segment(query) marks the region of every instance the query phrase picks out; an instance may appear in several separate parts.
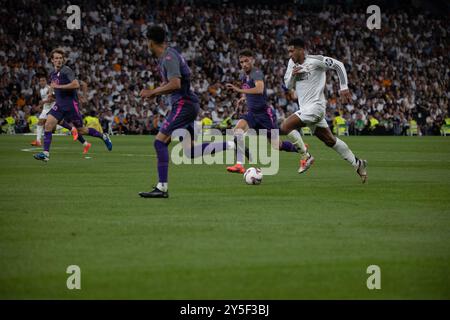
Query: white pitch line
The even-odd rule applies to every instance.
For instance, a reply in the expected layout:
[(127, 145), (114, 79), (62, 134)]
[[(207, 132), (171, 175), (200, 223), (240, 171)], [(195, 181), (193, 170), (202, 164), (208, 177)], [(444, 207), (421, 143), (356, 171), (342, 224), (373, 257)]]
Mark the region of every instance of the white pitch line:
[(32, 152), (40, 150), (42, 150), (42, 148), (36, 147), (32, 147), (34, 148), (21, 149), (21, 151), (26, 152)]

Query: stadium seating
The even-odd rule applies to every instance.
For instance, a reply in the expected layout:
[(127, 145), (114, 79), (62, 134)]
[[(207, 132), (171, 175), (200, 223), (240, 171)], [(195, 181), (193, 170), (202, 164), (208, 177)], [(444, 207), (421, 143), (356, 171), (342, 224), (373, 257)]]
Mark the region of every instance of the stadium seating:
[[(119, 127), (108, 128), (108, 117), (117, 115), (120, 109), (124, 110), (123, 117), (134, 113), (143, 129), (149, 118), (155, 118), (162, 106), (157, 103), (143, 106), (138, 92), (145, 86), (154, 87), (160, 84), (159, 72), (145, 45), (146, 29), (156, 22), (166, 25), (172, 40), (168, 43), (182, 52), (193, 71), (192, 86), (198, 94), (203, 109), (199, 119), (216, 108), (228, 109), (228, 115), (234, 112), (233, 102), (239, 99), (238, 95), (226, 89), (225, 83), (239, 80), (238, 52), (245, 47), (251, 47), (255, 52), (257, 65), (264, 72), (268, 103), (276, 109), (280, 119), (286, 118), (299, 108), (296, 99), (283, 88), (282, 80), (287, 64), (286, 42), (295, 34), (301, 33), (309, 45), (309, 52), (319, 55), (327, 55), (343, 61), (348, 67), (348, 78), (353, 101), (348, 107), (340, 102), (338, 79), (334, 71), (329, 72), (325, 94), (330, 101), (327, 112), (332, 120), (336, 111), (346, 120), (350, 133), (375, 134), (379, 131), (388, 134), (405, 133), (407, 121), (397, 123), (401, 130), (375, 130), (376, 124), (369, 124), (368, 119), (372, 116), (387, 123), (386, 127), (393, 128), (394, 113), (401, 113), (404, 120), (410, 117), (416, 120), (420, 112), (430, 119), (427, 123), (420, 122), (416, 131), (426, 134), (439, 131), (427, 130), (431, 127), (441, 126), (442, 114), (447, 114), (449, 103), (445, 86), (449, 81), (449, 74), (441, 65), (448, 65), (448, 54), (443, 48), (448, 48), (447, 23), (445, 17), (436, 18), (414, 10), (404, 13), (383, 9), (387, 21), (397, 21), (383, 31), (382, 38), (375, 32), (367, 32), (365, 16), (351, 10), (342, 11), (321, 7), (321, 16), (312, 8), (301, 8), (291, 4), (278, 4), (253, 12), (251, 18), (242, 10), (225, 7), (219, 9), (200, 2), (193, 6), (174, 5), (169, 11), (164, 5), (165, 1), (154, 4), (145, 1), (136, 6), (120, 1), (113, 6), (86, 6), (83, 12), (87, 17), (83, 22), (83, 32), (76, 33), (66, 28), (56, 28), (54, 32), (39, 32), (32, 26), (39, 25), (42, 30), (51, 30), (54, 21), (52, 13), (59, 7), (58, 2), (48, 2), (47, 10), (40, 10), (40, 1), (18, 1), (14, 13), (28, 17), (13, 24), (4, 24), (0, 62), (0, 117), (7, 117), (13, 109), (23, 118), (26, 110), (38, 113), (39, 91), (34, 84), (36, 70), (45, 69), (48, 73), (52, 67), (48, 55), (56, 46), (65, 46), (69, 64), (88, 85), (88, 102), (83, 104), (81, 112), (86, 115), (94, 110), (105, 130), (125, 132)], [(368, 126), (368, 130), (356, 130), (357, 113)], [(17, 30), (32, 30), (28, 36), (16, 39)], [(122, 21), (114, 28), (109, 28), (109, 16)], [(241, 32), (253, 28), (257, 20), (262, 22), (255, 33)], [(130, 12), (142, 12), (139, 19)], [(185, 28), (198, 25), (200, 15), (203, 19), (199, 27)], [(416, 45), (410, 47), (411, 39), (417, 39)], [(433, 30), (433, 37), (427, 36), (427, 30)], [(99, 39), (99, 26), (103, 26), (102, 35)], [(324, 23), (323, 16), (334, 23)], [(232, 120), (240, 119), (238, 111)], [(28, 13), (42, 11), (39, 16)], [(151, 132), (156, 133), (157, 126), (153, 126)], [(411, 29), (411, 20), (417, 24)], [(335, 45), (333, 39), (340, 39)], [(413, 135), (416, 129), (408, 131)]]

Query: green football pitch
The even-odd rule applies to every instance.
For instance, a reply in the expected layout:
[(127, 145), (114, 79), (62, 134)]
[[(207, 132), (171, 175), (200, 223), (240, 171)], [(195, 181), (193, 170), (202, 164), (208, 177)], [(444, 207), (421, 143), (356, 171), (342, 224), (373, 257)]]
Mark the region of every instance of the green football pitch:
[[(137, 192), (150, 190), (157, 179), (156, 160), (152, 136), (113, 136), (114, 149), (109, 153), (101, 141), (90, 138), (93, 145), (88, 158), (81, 154), (81, 145), (66, 137), (54, 137), (51, 159), (48, 164), (32, 159), (31, 136), (1, 136), (0, 141), (0, 298), (39, 299), (399, 299), (450, 299), (450, 137), (343, 137), (355, 153), (369, 161), (369, 182), (364, 185), (348, 163), (313, 137), (304, 138), (316, 158), (314, 166), (304, 175), (297, 174), (298, 154), (281, 153), (279, 174), (266, 177), (260, 186), (247, 186), (240, 175), (227, 173), (224, 165), (169, 165), (170, 199), (141, 199)], [(75, 264), (81, 268), (81, 290), (68, 290), (66, 268)], [(368, 290), (369, 265), (380, 266), (381, 289)]]

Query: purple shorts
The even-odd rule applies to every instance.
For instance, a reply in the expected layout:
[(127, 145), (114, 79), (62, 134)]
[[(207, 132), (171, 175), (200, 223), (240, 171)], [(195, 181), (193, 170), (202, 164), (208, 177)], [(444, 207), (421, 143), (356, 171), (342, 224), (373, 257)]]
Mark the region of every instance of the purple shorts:
[(165, 120), (162, 125), (159, 131), (165, 135), (169, 136), (177, 129), (187, 129), (193, 138), (194, 132), (194, 122), (196, 119), (199, 112), (200, 107), (198, 103), (195, 103), (186, 98), (182, 98), (177, 102), (173, 105), (170, 113)]
[(58, 122), (64, 119), (66, 121), (73, 124), (77, 128), (83, 127), (83, 120), (81, 115), (79, 111), (79, 106), (77, 100), (72, 100), (72, 102), (69, 101), (65, 103), (61, 104), (55, 104), (51, 109), (48, 114), (50, 114), (58, 120)]
[(270, 138), (270, 129), (278, 129), (277, 120), (272, 108), (268, 107), (265, 111), (266, 112), (256, 113), (250, 111), (240, 117), (246, 121), (250, 128), (255, 130), (264, 129), (268, 130), (268, 135)]

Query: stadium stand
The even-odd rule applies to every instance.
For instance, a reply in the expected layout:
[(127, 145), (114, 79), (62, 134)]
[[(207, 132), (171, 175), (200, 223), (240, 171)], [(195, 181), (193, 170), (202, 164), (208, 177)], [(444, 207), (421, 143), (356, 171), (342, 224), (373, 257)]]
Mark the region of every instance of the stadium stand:
[(450, 29), (446, 14), (438, 15), (412, 8), (405, 10), (387, 10), (382, 12), (381, 30), (369, 30), (366, 26), (367, 15), (364, 7), (360, 8), (330, 5), (317, 9), (290, 3), (269, 5), (241, 6), (231, 3), (225, 5), (191, 1), (172, 1), (170, 10), (162, 10), (170, 4), (166, 1), (149, 2), (141, 1), (79, 1), (82, 12), (82, 30), (69, 30), (66, 26), (67, 12), (61, 2), (30, 0), (8, 1), (0, 10), (4, 17), (9, 12), (15, 12), (0, 29), (0, 127), (11, 133), (30, 132), (29, 117), (37, 114), (39, 97), (37, 73), (42, 69), (50, 70), (49, 54), (52, 49), (59, 46), (67, 50), (68, 65), (89, 85), (87, 101), (81, 107), (85, 116), (95, 112), (105, 132), (133, 134), (155, 133), (168, 111), (164, 100), (142, 102), (138, 95), (141, 88), (158, 86), (160, 79), (154, 58), (148, 53), (145, 36), (149, 25), (160, 24), (169, 32), (170, 44), (183, 52), (193, 71), (193, 86), (202, 101), (202, 111), (198, 120), (208, 117), (218, 127), (229, 114), (234, 122), (239, 116), (239, 112), (234, 112), (233, 101), (237, 96), (225, 89), (225, 82), (237, 82), (239, 70), (237, 52), (244, 47), (252, 48), (257, 54), (258, 66), (263, 70), (270, 103), (274, 108), (279, 122), (298, 109), (296, 101), (283, 89), (282, 80), (287, 62), (286, 45), (289, 37), (300, 36), (306, 39), (311, 53), (327, 55), (340, 60), (345, 64), (353, 97), (353, 104), (343, 105), (339, 102), (337, 75), (330, 72), (327, 79), (326, 94), (328, 98), (327, 119), (331, 127), (336, 113), (346, 122), (344, 134), (437, 135), (448, 133), (444, 119), (449, 117)]

